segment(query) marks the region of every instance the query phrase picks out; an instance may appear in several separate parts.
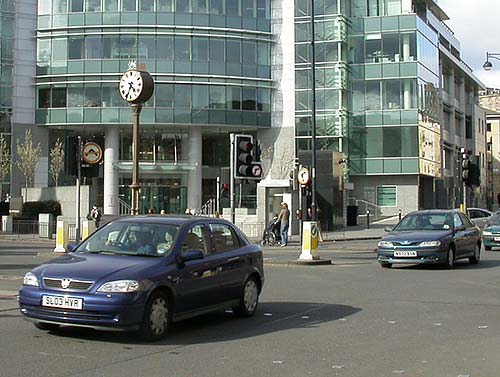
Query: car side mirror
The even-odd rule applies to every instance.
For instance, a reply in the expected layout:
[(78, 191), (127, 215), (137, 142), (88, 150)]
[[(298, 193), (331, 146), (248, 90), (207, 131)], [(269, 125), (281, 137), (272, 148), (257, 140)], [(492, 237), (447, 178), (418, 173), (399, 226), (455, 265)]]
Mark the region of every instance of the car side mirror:
[(390, 232), (394, 229), (391, 227), (385, 227), (384, 230), (386, 232)]
[(180, 258), (181, 262), (185, 263), (185, 262), (193, 260), (199, 260), (204, 258), (204, 255), (202, 250), (198, 249), (190, 249), (181, 253)]
[(67, 252), (73, 252), (76, 248), (78, 244), (79, 243), (69, 243), (66, 248), (67, 250)]
[(463, 225), (460, 226), (455, 228), (455, 231), (465, 231), (466, 229), (467, 228)]

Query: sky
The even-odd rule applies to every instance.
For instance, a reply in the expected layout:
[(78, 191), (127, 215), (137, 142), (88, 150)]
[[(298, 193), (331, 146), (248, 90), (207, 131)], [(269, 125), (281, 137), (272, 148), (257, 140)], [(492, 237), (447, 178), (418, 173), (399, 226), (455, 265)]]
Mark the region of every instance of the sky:
[(487, 73), (482, 67), (486, 59), (486, 52), (495, 53), (499, 53), (498, 59), (500, 56), (500, 0), (436, 0), (438, 4), (448, 16), (450, 20), (445, 22), (455, 35), (460, 42), (462, 60), (473, 69), (474, 75), (478, 78), (488, 87), (500, 88), (500, 60), (490, 59), (493, 65), (493, 69)]

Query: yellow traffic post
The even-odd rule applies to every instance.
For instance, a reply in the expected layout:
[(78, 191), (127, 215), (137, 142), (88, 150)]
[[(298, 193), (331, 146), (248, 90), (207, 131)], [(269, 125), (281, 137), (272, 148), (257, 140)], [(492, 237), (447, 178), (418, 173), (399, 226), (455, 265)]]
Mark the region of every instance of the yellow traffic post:
[(93, 220), (83, 220), (82, 227), (82, 240), (84, 240), (89, 237), (88, 236), (94, 232), (96, 228), (95, 223)]
[(64, 253), (69, 242), (69, 229), (68, 222), (64, 220), (60, 219), (57, 220), (56, 231), (56, 247), (54, 248), (54, 252)]

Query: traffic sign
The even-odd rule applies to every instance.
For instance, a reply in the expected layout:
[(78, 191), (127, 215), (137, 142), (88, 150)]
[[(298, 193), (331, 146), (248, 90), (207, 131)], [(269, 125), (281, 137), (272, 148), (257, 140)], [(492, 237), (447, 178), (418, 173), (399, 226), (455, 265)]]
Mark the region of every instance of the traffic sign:
[(92, 165), (99, 163), (101, 161), (103, 153), (101, 148), (97, 143), (93, 142), (88, 142), (83, 146), (82, 151), (82, 160), (86, 163)]
[(309, 170), (307, 167), (302, 167), (299, 171), (297, 177), (297, 179), (300, 185), (304, 186), (308, 185), (310, 181), (310, 177)]

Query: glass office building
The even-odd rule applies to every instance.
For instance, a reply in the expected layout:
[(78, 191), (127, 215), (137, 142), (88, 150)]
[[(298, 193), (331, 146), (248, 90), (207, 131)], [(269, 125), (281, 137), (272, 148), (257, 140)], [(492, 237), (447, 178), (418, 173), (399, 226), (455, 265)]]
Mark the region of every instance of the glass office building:
[[(209, 199), (217, 196), (217, 176), (228, 182), (230, 132), (253, 134), (263, 145), (264, 179), (257, 188), (254, 184), (242, 185), (241, 195), (237, 195), (237, 207), (258, 208), (254, 220), (263, 225), (286, 197), (294, 213), (298, 207), (297, 192), (289, 185), (288, 176), (296, 156), (302, 164), (310, 164), (312, 103), (311, 61), (311, 0), (17, 0), (16, 13), (31, 6), (36, 19), (36, 53), (33, 59), (33, 101), (27, 94), (23, 103), (33, 103), (31, 126), (47, 146), (36, 186), (48, 187), (49, 149), (58, 138), (74, 135), (99, 142), (104, 148), (104, 162), (97, 177), (88, 180), (104, 213), (117, 214), (129, 202), (132, 165), (132, 110), (118, 94), (118, 80), (132, 60), (152, 74), (156, 90), (141, 112), (140, 153), (141, 213), (150, 208), (182, 213), (185, 208), (199, 208)], [(462, 146), (470, 150), (481, 160), (481, 121), (477, 103), (481, 84), (460, 57), (460, 43), (444, 23), (447, 16), (434, 0), (314, 0), (315, 34), (318, 189), (322, 224), (341, 224), (348, 204), (360, 203), (384, 216), (421, 208), (458, 207), (462, 194), (456, 155)], [(9, 98), (9, 50), (10, 0), (2, 3), (2, 101)], [(0, 111), (2, 132), (9, 134), (8, 102), (2, 102)], [(64, 184), (74, 185), (74, 179), (66, 175)], [(23, 127), (11, 127), (22, 137)], [(248, 215), (240, 213), (242, 221), (250, 221)]]
[[(460, 58), (460, 44), (442, 21), (449, 19), (436, 2), (428, 0), (405, 1), (401, 0), (335, 0), (329, 1), (315, 1), (316, 76), (318, 156), (327, 154), (334, 168), (341, 161), (343, 180), (351, 184), (347, 191), (332, 189), (330, 183), (325, 188), (325, 178), (318, 178), (320, 195), (319, 202), (326, 206), (330, 218), (343, 217), (342, 204), (362, 204), (361, 208), (385, 215), (395, 215), (401, 209), (403, 213), (420, 208), (459, 207), (462, 182), (455, 178), (458, 168), (454, 158), (461, 146), (475, 152), (475, 142), (472, 130), (482, 122), (477, 117), (478, 90), (482, 85)], [(298, 1), (295, 14), (296, 32), (296, 142), (299, 151), (310, 150), (310, 132), (311, 89), (310, 76), (310, 1)], [(335, 197), (344, 196), (340, 203), (335, 203)], [(446, 115), (453, 121), (443, 122)]]
[[(271, 49), (272, 45), (270, 0), (38, 0), (36, 95), (36, 125), (50, 128), (50, 141), (68, 134), (80, 134), (86, 139), (97, 139), (104, 147), (104, 167), (96, 184), (103, 187), (102, 204), (106, 213), (118, 213), (119, 199), (130, 203), (131, 162), (132, 158), (131, 137), (132, 111), (118, 93), (118, 80), (132, 60), (152, 74), (155, 82), (155, 93), (142, 110), (140, 138), (141, 213), (150, 208), (178, 212), (187, 208), (200, 208), (204, 200), (215, 195), (216, 177), (220, 175), (220, 169), (229, 165), (229, 132), (239, 130), (255, 134), (259, 128), (270, 128), (271, 70)], [(255, 198), (247, 204), (255, 206)]]
[[(0, 2), (0, 63), (1, 67), (0, 72), (0, 132), (7, 144), (10, 148), (12, 131), (12, 108), (13, 91), (14, 53), (15, 21), (15, 3), (10, 0), (4, 0)], [(10, 171), (7, 175), (0, 177), (1, 193), (0, 201), (6, 199), (6, 194), (10, 193)], [(9, 147), (9, 154), (11, 153)]]

